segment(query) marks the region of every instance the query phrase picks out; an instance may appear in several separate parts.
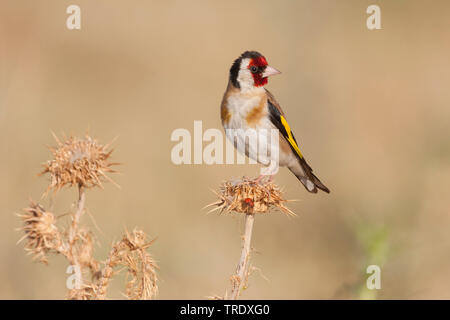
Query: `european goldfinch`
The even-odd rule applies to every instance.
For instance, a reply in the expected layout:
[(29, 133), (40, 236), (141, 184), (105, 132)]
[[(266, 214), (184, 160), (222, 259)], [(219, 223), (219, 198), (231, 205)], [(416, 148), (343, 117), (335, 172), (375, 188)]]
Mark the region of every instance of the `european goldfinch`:
[[(246, 51), (233, 62), (229, 74), (229, 81), (221, 105), (221, 119), (227, 136), (238, 150), (259, 163), (267, 165), (274, 153), (278, 153), (277, 157), (278, 165), (290, 169), (310, 193), (317, 193), (318, 189), (330, 193), (329, 189), (314, 175), (311, 168), (307, 163), (300, 150), (297, 142), (286, 120), (284, 113), (272, 94), (264, 87), (268, 82), (268, 77), (281, 73), (269, 65), (263, 55), (254, 51)], [(257, 135), (258, 145), (265, 145), (266, 150), (265, 157), (259, 151), (253, 152), (258, 147), (250, 144), (242, 132), (250, 128), (267, 132), (273, 129), (278, 130), (279, 144), (272, 144), (266, 133)], [(238, 149), (238, 144), (244, 147)], [(257, 180), (261, 179), (261, 175)], [(238, 143), (239, 138), (241, 143)]]

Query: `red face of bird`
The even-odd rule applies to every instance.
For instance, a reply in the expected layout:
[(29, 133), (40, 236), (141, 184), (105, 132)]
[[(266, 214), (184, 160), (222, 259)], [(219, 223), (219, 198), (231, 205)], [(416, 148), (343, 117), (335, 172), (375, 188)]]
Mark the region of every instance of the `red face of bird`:
[(244, 91), (259, 87), (262, 87), (267, 84), (269, 75), (270, 76), (282, 73), (269, 65), (268, 66), (267, 60), (260, 53), (252, 51), (251, 52), (247, 51), (242, 54), (233, 64), (230, 70), (230, 79), (235, 87), (239, 88)]

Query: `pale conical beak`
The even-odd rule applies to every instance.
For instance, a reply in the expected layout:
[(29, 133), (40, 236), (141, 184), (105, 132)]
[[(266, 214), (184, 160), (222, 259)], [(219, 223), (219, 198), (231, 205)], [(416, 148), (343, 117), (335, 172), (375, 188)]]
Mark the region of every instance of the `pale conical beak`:
[(267, 77), (274, 75), (280, 74), (281, 72), (274, 68), (270, 66), (267, 66), (263, 74), (262, 75), (264, 78)]

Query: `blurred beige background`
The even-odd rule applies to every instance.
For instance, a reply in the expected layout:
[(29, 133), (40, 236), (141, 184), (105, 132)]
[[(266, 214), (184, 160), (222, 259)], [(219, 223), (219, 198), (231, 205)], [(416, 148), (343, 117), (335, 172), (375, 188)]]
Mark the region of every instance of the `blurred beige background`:
[[(111, 241), (117, 240), (124, 228), (138, 226), (159, 240), (150, 248), (160, 266), (160, 299), (194, 299), (224, 293), (239, 257), (242, 220), (236, 217), (209, 215), (201, 208), (215, 199), (210, 189), (217, 188), (222, 180), (243, 175), (257, 176), (259, 167), (248, 165), (173, 165), (170, 159), (171, 133), (175, 128), (193, 129), (193, 120), (203, 120), (203, 128), (220, 128), (219, 107), (232, 61), (246, 49), (258, 50), (283, 74), (270, 80), (268, 87), (281, 103), (305, 155), (319, 177), (332, 190), (331, 194), (309, 195), (293, 175), (283, 168), (275, 179), (289, 198), (301, 200), (290, 205), (298, 215), (295, 219), (279, 214), (257, 217), (253, 244), (257, 252), (253, 261), (269, 281), (254, 273), (243, 297), (251, 299), (307, 299), (362, 298), (409, 299), (450, 298), (450, 236), (449, 229), (450, 151), (450, 25), (448, 1), (316, 1), (60, 1), (7, 0), (0, 3), (0, 299), (64, 299), (67, 263), (60, 257), (52, 258), (48, 267), (32, 262), (17, 243), (19, 220), (14, 214), (26, 206), (29, 198), (38, 199), (47, 186), (47, 179), (35, 176), (50, 156), (46, 146), (55, 144), (50, 132), (83, 135), (87, 129), (104, 144), (118, 135), (112, 159), (123, 163), (114, 179), (122, 186), (120, 190), (108, 183), (105, 189), (88, 192), (87, 204), (99, 227), (97, 257), (102, 260)], [(375, 293), (365, 291), (365, 268), (372, 263), (382, 266), (382, 289)], [(66, 29), (66, 7), (75, 3), (81, 7), (82, 29), (74, 32)], [(381, 5), (382, 30), (369, 31), (366, 27), (366, 7), (371, 4)], [(54, 201), (55, 210), (68, 211), (76, 193), (65, 188)], [(115, 280), (111, 297), (121, 297), (122, 281)]]

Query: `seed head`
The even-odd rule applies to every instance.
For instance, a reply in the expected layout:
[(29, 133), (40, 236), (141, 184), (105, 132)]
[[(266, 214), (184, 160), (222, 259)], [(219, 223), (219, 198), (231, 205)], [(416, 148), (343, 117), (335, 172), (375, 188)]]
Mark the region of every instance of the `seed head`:
[(55, 148), (49, 147), (53, 155), (53, 159), (44, 164), (44, 169), (40, 174), (50, 173), (51, 182), (45, 193), (46, 194), (52, 189), (56, 192), (66, 185), (72, 186), (74, 185), (87, 188), (98, 186), (103, 188), (102, 181), (107, 180), (117, 185), (113, 180), (106, 175), (108, 173), (117, 172), (110, 167), (119, 163), (111, 163), (109, 159), (113, 150), (109, 150), (109, 145), (104, 146), (88, 135), (83, 138), (79, 138), (71, 136), (62, 142), (54, 135), (57, 145)]
[(150, 299), (156, 295), (158, 291), (156, 269), (158, 268), (156, 263), (146, 249), (154, 242), (152, 241), (147, 241), (147, 236), (143, 231), (135, 229), (132, 233), (126, 232), (122, 239), (121, 244), (123, 252), (120, 259), (121, 264), (127, 267), (127, 277), (126, 294), (129, 299)]
[(255, 181), (245, 178), (238, 181), (225, 181), (220, 187), (218, 192), (215, 192), (219, 198), (218, 201), (208, 206), (215, 206), (212, 211), (217, 210), (228, 212), (234, 212), (247, 214), (268, 213), (271, 208), (276, 208), (289, 215), (296, 215), (284, 205), (289, 200), (286, 200), (282, 197), (282, 192), (278, 186), (272, 182), (266, 182), (256, 183)]
[(61, 246), (62, 241), (61, 236), (55, 224), (56, 220), (55, 216), (50, 212), (48, 212), (40, 205), (31, 201), (30, 207), (23, 209), (24, 213), (17, 215), (22, 219), (23, 223), (22, 229), (25, 234), (18, 242), (25, 241), (25, 249), (28, 253), (33, 255), (33, 260), (37, 260), (46, 264), (48, 263), (47, 254), (51, 252), (57, 252)]
[(91, 288), (95, 294), (95, 299), (105, 299), (108, 285), (114, 275), (124, 269), (127, 270), (126, 279), (127, 283), (125, 293), (128, 299), (139, 300), (153, 299), (158, 291), (158, 287), (157, 283), (158, 279), (156, 271), (159, 268), (147, 249), (155, 240), (148, 241), (146, 235), (143, 231), (135, 229), (132, 233), (126, 231), (121, 240), (115, 243), (111, 250), (108, 258), (103, 269), (102, 274), (97, 284)]

